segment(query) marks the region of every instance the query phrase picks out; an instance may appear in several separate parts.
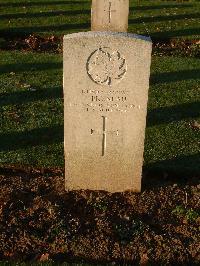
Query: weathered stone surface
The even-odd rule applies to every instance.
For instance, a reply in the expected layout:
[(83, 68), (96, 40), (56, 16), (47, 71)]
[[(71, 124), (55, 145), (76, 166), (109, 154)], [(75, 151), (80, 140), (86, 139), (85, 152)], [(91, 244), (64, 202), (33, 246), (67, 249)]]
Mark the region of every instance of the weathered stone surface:
[(126, 32), (128, 28), (128, 24), (129, 4), (129, 0), (92, 0), (92, 11), (91, 24), (92, 31), (109, 31), (122, 32)]
[(87, 32), (83, 33), (72, 34), (64, 36), (64, 123), (65, 155), (66, 183), (66, 190), (72, 190), (81, 189), (104, 190), (115, 192), (129, 190), (136, 191), (140, 191), (141, 187), (141, 172), (142, 168), (146, 115), (151, 57), (151, 42), (149, 38), (132, 34), (122, 33)]

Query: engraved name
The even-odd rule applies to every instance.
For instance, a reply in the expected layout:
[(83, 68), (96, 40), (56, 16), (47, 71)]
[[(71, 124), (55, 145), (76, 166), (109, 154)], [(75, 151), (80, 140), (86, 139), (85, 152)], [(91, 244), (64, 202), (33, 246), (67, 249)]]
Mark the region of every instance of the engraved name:
[(88, 112), (107, 112), (105, 113), (112, 112), (124, 112), (124, 113), (129, 111), (136, 106), (132, 103), (128, 103), (129, 94), (129, 90), (124, 89), (120, 90), (106, 90), (108, 91), (95, 89), (94, 90), (90, 89), (82, 89), (81, 94), (84, 96), (88, 96), (86, 101), (88, 102), (85, 104), (86, 108), (85, 110)]
[(104, 102), (102, 103), (80, 103), (82, 104), (74, 103), (69, 103), (69, 106), (72, 107), (76, 108), (78, 107), (83, 109), (88, 112), (107, 112), (105, 113), (112, 112), (120, 112), (124, 113), (128, 112), (137, 107), (138, 108), (140, 107), (133, 104), (123, 103), (112, 103)]
[(70, 103), (71, 108), (72, 107), (79, 107), (87, 112), (97, 112), (104, 113), (102, 112), (108, 113), (117, 112), (124, 113), (129, 112), (136, 108), (140, 109), (140, 106), (137, 106), (129, 100), (129, 93), (130, 91), (125, 89), (119, 90), (107, 90), (107, 91), (99, 89), (82, 89), (80, 93), (81, 93), (82, 99), (82, 103)]
[(82, 94), (125, 94), (130, 92), (127, 90), (107, 90), (109, 91), (101, 90), (92, 90), (84, 89), (86, 90), (82, 90)]

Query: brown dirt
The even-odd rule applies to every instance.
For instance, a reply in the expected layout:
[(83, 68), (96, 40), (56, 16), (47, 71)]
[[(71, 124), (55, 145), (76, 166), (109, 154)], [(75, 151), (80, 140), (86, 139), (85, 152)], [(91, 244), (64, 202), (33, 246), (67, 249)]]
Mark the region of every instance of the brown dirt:
[[(5, 261), (28, 261), (26, 262), (52, 260), (57, 262), (68, 261), (72, 262), (85, 261), (95, 263), (99, 262), (104, 263), (110, 262), (117, 265), (125, 263), (140, 265), (196, 265), (200, 263), (200, 254), (199, 231), (200, 219), (199, 214), (200, 200), (199, 196), (200, 188), (197, 178), (184, 179), (184, 183), (174, 179), (170, 181), (169, 177), (162, 183), (151, 182), (151, 177), (146, 176), (143, 186), (144, 190), (138, 194), (130, 192), (112, 194), (101, 191), (82, 191), (64, 192), (64, 175), (62, 169), (22, 169), (13, 167), (7, 168), (1, 167), (0, 172), (0, 260)], [(157, 180), (158, 176), (152, 179)]]
[[(4, 37), (0, 43), (0, 50), (15, 50), (28, 51), (43, 52), (58, 53), (62, 53), (62, 42), (63, 36), (58, 37), (54, 36), (42, 37), (34, 34), (27, 36), (20, 36), (16, 37), (14, 36), (10, 36)], [(193, 57), (200, 58), (200, 39), (192, 40), (185, 40), (167, 39), (165, 40), (153, 40), (153, 55), (164, 56), (164, 55), (171, 56), (180, 56)]]
[(3, 38), (0, 44), (0, 50), (17, 50), (26, 51), (43, 52), (58, 53), (62, 53), (62, 37), (53, 36), (43, 37), (37, 35), (31, 34), (33, 35), (25, 36), (8, 36)]

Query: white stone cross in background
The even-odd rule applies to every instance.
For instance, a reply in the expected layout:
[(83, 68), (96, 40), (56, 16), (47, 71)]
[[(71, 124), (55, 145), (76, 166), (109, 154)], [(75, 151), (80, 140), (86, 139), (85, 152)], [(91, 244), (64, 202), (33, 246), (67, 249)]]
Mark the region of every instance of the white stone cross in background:
[(91, 16), (92, 26), (91, 24), (92, 31), (108, 31), (125, 32), (127, 31), (128, 25), (129, 4), (129, 0), (92, 0), (92, 9)]
[(103, 11), (107, 11), (109, 14), (109, 18), (108, 16), (109, 22), (110, 23), (111, 23), (112, 13), (112, 12), (116, 12), (116, 10), (112, 10), (111, 6), (112, 8), (112, 2), (109, 1), (109, 10), (108, 11), (106, 10)]

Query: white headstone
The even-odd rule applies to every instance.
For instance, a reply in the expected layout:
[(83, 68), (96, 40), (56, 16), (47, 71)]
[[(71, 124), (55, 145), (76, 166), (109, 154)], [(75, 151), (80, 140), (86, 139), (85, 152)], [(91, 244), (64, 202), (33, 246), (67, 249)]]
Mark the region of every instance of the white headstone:
[(69, 190), (85, 189), (98, 190), (104, 190), (112, 192), (118, 192), (128, 190), (139, 192), (141, 188), (141, 178), (143, 158), (144, 143), (146, 116), (149, 82), (152, 43), (150, 39), (146, 37), (123, 33), (87, 32), (86, 33), (68, 34), (64, 38), (64, 122), (66, 189)]
[(129, 4), (129, 0), (92, 0), (92, 10), (91, 15), (92, 27), (91, 25), (92, 31), (109, 31), (122, 32), (126, 32), (128, 28), (128, 24)]

